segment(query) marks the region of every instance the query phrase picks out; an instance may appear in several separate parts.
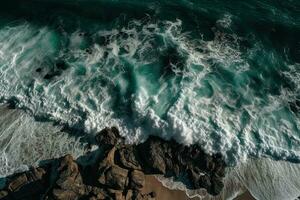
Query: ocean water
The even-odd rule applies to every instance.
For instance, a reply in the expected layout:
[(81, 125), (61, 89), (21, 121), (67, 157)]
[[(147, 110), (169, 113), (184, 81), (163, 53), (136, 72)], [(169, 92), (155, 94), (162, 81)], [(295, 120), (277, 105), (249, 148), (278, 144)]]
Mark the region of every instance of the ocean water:
[(5, 107), (0, 107), (0, 185), (1, 189), (1, 178), (11, 174), (28, 170), (30, 166), (37, 166), (39, 162), (59, 157), (67, 154), (71, 154), (76, 158), (82, 155), (86, 152), (85, 143), (80, 142), (80, 138), (72, 137), (67, 133), (62, 131), (61, 127), (55, 126), (51, 123), (47, 122), (37, 122), (30, 116), (22, 111), (15, 109), (8, 109)]
[(257, 200), (296, 200), (300, 193), (300, 181), (299, 177), (300, 171), (300, 164), (291, 163), (286, 161), (275, 161), (269, 158), (258, 158), (254, 159), (250, 158), (246, 162), (242, 162), (233, 167), (227, 169), (226, 177), (224, 179), (224, 187), (221, 193), (216, 196), (211, 196), (204, 189), (194, 190), (187, 190), (185, 186), (180, 182), (158, 176), (158, 179), (167, 187), (173, 189), (177, 189), (185, 191), (189, 197), (198, 197), (202, 200), (232, 200), (247, 191)]
[[(234, 166), (250, 157), (264, 157), (298, 163), (300, 158), (300, 2), (296, 0), (277, 1), (273, 0), (225, 1), (207, 0), (163, 0), (159, 1), (99, 0), (36, 0), (22, 1), (15, 0), (1, 4), (0, 12), (0, 100), (2, 104), (9, 104), (23, 110), (39, 121), (55, 122), (92, 135), (106, 126), (118, 126), (128, 143), (142, 142), (150, 135), (155, 135), (187, 144), (200, 143), (207, 153), (222, 152), (229, 166)], [(4, 150), (0, 159), (16, 159), (11, 155), (6, 155)], [(45, 131), (42, 138), (55, 138), (49, 131)], [(73, 151), (81, 151), (81, 147), (75, 145)]]

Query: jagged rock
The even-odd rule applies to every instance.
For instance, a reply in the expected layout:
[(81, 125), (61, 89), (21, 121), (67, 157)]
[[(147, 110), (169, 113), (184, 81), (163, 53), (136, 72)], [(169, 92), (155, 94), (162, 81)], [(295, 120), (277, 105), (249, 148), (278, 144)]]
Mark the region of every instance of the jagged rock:
[(224, 177), (225, 175), (225, 164), (226, 166), (224, 159), (223, 161), (222, 156), (221, 154), (217, 154), (215, 155), (214, 156), (214, 161), (215, 165), (214, 170), (214, 174), (220, 177)]
[(117, 163), (123, 167), (127, 168), (128, 169), (132, 169), (141, 170), (141, 167), (138, 160), (140, 160), (136, 157), (138, 157), (138, 155), (133, 147), (134, 146), (125, 146), (127, 147), (120, 148), (120, 149), (116, 151), (116, 163)]
[(224, 185), (221, 179), (217, 178), (218, 177), (213, 176), (211, 180), (212, 180), (212, 186), (210, 192), (212, 195), (216, 195), (220, 193), (222, 190), (224, 186)]
[(107, 194), (106, 196), (105, 193), (101, 192), (99, 192), (96, 196), (98, 200), (102, 200), (106, 199)]
[(59, 189), (54, 189), (53, 191), (53, 195), (55, 200), (74, 200), (78, 199), (78, 195), (74, 192), (69, 190)]
[(143, 143), (136, 145), (126, 145), (123, 138), (121, 138), (116, 128), (106, 128), (96, 136), (96, 140), (99, 144), (103, 153), (96, 158), (94, 163), (84, 166), (74, 161), (72, 155), (67, 155), (59, 159), (55, 159), (45, 166), (37, 168), (33, 168), (29, 171), (12, 176), (7, 178), (7, 183), (0, 193), (0, 199), (4, 199), (25, 200), (29, 199), (66, 200), (81, 199), (100, 200), (104, 199), (135, 200), (151, 200), (155, 199), (155, 193), (143, 194), (141, 192), (145, 182), (145, 174), (162, 174), (167, 177), (188, 177), (185, 183), (189, 189), (194, 189), (205, 188), (210, 194), (214, 195), (219, 194), (224, 186), (222, 180), (225, 175), (225, 162), (220, 154), (208, 155), (197, 145), (185, 146), (179, 144), (173, 140), (166, 141), (157, 137), (150, 137)]
[(148, 170), (149, 173), (160, 174), (165, 174), (166, 172), (165, 154), (162, 148), (164, 148), (163, 147), (160, 140), (159, 139), (155, 139), (151, 140), (149, 139), (144, 143), (139, 145), (139, 151), (142, 155), (144, 163), (143, 161), (143, 163), (144, 167)]
[(121, 191), (117, 191), (119, 192), (115, 192), (114, 195), (114, 199), (117, 200), (125, 200), (125, 196), (123, 195)]
[(76, 177), (78, 175), (79, 171), (78, 166), (76, 162), (74, 162), (73, 157), (71, 155), (67, 155), (62, 158), (60, 165), (58, 169), (60, 178), (71, 177)]
[(8, 192), (4, 190), (3, 190), (1, 191), (0, 192), (0, 199), (3, 199), (8, 196)]
[(132, 190), (128, 190), (125, 197), (125, 200), (132, 200), (133, 194)]
[(110, 128), (106, 128), (99, 132), (96, 136), (96, 140), (99, 145), (103, 145), (114, 146), (122, 142), (123, 139), (120, 137), (118, 129), (114, 127)]
[(151, 192), (148, 194), (151, 198), (155, 198), (157, 196), (155, 192)]
[(7, 182), (8, 182), (7, 190), (11, 192), (11, 194), (12, 198), (19, 199), (30, 199), (39, 197), (43, 192), (46, 189), (47, 179), (45, 176), (46, 172), (43, 168), (32, 168), (31, 170), (14, 176), (9, 177)]
[(130, 188), (134, 189), (135, 190), (139, 190), (143, 188), (145, 184), (145, 176), (143, 172), (142, 171), (134, 170), (130, 173)]
[(86, 189), (83, 183), (81, 175), (79, 172), (78, 166), (71, 155), (66, 155), (61, 161), (60, 165), (58, 169), (58, 174), (59, 172), (58, 178), (56, 182), (57, 188), (53, 190), (53, 196), (57, 199), (65, 200), (66, 199), (73, 199), (85, 194)]
[(99, 182), (104, 185), (114, 189), (121, 190), (125, 189), (125, 188), (128, 184), (128, 170), (122, 168), (117, 166), (112, 166), (99, 178)]
[(139, 200), (155, 200), (155, 197), (153, 197), (155, 193), (151, 193), (153, 192), (146, 194), (144, 194), (138, 193), (137, 196), (136, 196), (132, 199)]
[(206, 188), (208, 191), (210, 187), (211, 189), (211, 183), (212, 185), (210, 177), (207, 175), (201, 175), (199, 178), (198, 183), (199, 181), (199, 186), (194, 188)]
[(207, 156), (205, 161), (206, 165), (205, 167), (207, 168), (204, 168), (208, 171), (212, 172), (215, 168), (215, 164), (212, 157), (208, 156)]
[(188, 177), (190, 181), (193, 188), (199, 188), (201, 183), (200, 184), (200, 179), (201, 175), (195, 172), (194, 170), (190, 169), (188, 171)]
[(24, 174), (26, 173), (22, 174), (17, 177), (10, 182), (8, 186), (8, 189), (12, 192), (19, 190), (20, 188), (28, 183), (28, 180), (26, 174)]

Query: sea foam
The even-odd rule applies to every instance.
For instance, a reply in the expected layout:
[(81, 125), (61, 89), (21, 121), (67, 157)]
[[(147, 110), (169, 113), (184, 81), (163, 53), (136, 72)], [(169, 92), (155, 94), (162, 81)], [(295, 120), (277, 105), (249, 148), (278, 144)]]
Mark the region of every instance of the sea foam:
[(53, 124), (48, 122), (37, 122), (31, 117), (22, 111), (15, 109), (9, 109), (5, 107), (0, 107), (1, 116), (0, 117), (0, 178), (19, 172), (27, 170), (29, 166), (37, 166), (41, 160), (42, 161), (59, 157), (67, 154), (71, 154), (76, 158), (84, 154), (85, 151), (84, 144), (74, 137), (70, 137), (68, 133), (61, 131), (62, 127), (57, 126), (53, 126)]
[(139, 20), (131, 20), (126, 24), (122, 24), (116, 19), (110, 29), (99, 24), (90, 24), (89, 28), (68, 29), (69, 24), (61, 19), (59, 29), (43, 26), (36, 26), (26, 21), (8, 25), (0, 29), (0, 93), (2, 102), (14, 102), (18, 108), (22, 108), (37, 118), (47, 119), (78, 128), (83, 128), (85, 132), (94, 133), (107, 126), (118, 126), (123, 136), (131, 143), (143, 141), (150, 135), (158, 135), (167, 139), (174, 138), (179, 142), (187, 144), (200, 143), (208, 153), (222, 152), (229, 165), (248, 159), (248, 155), (261, 156), (269, 156), (286, 160), (300, 161), (299, 118), (297, 112), (297, 94), (299, 89), (291, 84), (299, 79), (296, 72), (299, 64), (290, 65), (277, 59), (276, 52), (264, 48), (264, 44), (258, 40), (250, 47), (242, 45), (248, 41), (231, 31), (232, 18), (227, 15), (212, 27), (213, 38), (208, 40), (200, 34), (190, 33), (183, 30), (182, 20), (166, 21), (154, 21), (149, 17)]

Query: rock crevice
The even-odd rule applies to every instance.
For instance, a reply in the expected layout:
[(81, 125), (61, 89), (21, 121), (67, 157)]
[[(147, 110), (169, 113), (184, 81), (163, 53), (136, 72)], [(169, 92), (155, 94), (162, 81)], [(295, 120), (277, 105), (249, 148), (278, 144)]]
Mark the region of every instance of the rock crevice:
[(152, 136), (148, 138), (145, 142), (137, 145), (128, 145), (120, 135), (118, 129), (114, 128), (105, 128), (94, 138), (103, 151), (101, 158), (96, 158), (97, 161), (89, 165), (83, 165), (73, 159), (72, 155), (67, 155), (61, 158), (54, 159), (41, 166), (22, 173), (17, 174), (7, 177), (5, 187), (0, 190), (0, 200), (21, 200), (31, 199), (66, 200), (82, 199), (93, 200), (115, 199), (118, 200), (148, 200), (155, 199), (155, 193), (143, 194), (142, 189), (145, 184), (145, 175), (162, 175), (184, 181), (188, 189), (197, 189), (202, 188), (206, 189), (209, 194), (218, 195), (223, 188), (223, 178), (225, 175), (225, 164), (220, 154), (208, 155), (197, 145), (185, 146), (174, 141), (166, 141), (160, 138)]

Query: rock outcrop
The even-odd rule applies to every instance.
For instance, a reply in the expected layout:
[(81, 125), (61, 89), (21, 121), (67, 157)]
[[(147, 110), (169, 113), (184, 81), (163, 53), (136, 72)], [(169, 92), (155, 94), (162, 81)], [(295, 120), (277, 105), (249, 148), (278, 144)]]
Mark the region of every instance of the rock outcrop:
[(103, 152), (100, 159), (96, 157), (97, 161), (89, 165), (82, 165), (73, 159), (71, 155), (67, 155), (61, 158), (54, 159), (39, 167), (30, 170), (26, 172), (17, 174), (7, 177), (5, 187), (0, 190), (0, 200), (24, 200), (28, 199), (69, 200), (83, 199), (92, 200), (108, 199), (125, 200), (146, 200), (155, 199), (155, 193), (143, 194), (141, 191), (145, 184), (145, 175), (150, 174), (159, 174), (169, 177), (173, 177), (179, 180), (183, 177), (184, 182), (189, 189), (194, 189), (205, 188), (210, 194), (214, 195), (219, 194), (223, 187), (223, 182), (222, 180), (225, 175), (225, 164), (220, 155), (207, 155), (198, 145), (187, 146), (181, 145), (174, 141), (166, 141), (157, 137), (150, 137), (146, 142), (136, 145), (131, 145), (125, 144), (124, 140), (119, 134), (118, 128), (106, 128), (99, 133), (95, 139)]

